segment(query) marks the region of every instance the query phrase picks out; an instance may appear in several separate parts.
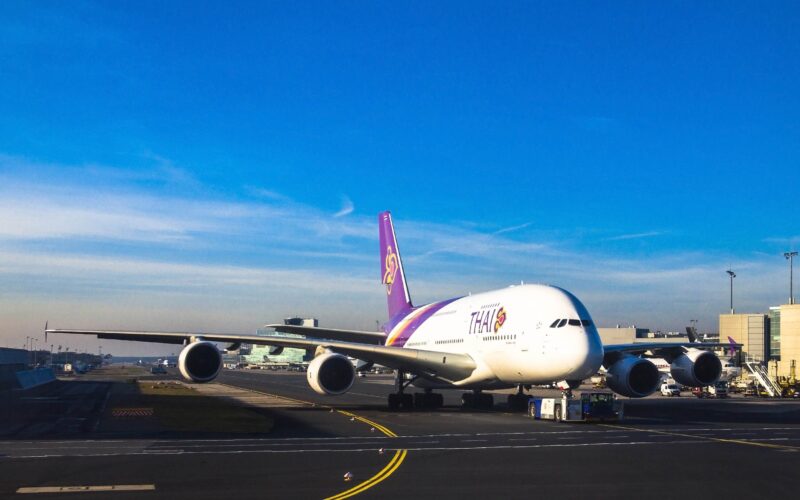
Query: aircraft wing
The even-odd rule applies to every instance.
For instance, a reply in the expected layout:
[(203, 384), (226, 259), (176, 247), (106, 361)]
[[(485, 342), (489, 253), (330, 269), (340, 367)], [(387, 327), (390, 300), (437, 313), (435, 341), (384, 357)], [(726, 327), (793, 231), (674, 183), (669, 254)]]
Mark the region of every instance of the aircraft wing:
[(386, 334), (382, 332), (374, 332), (336, 329), (302, 326), (278, 324), (270, 324), (265, 326), (279, 332), (306, 335), (304, 336), (320, 339), (324, 339), (339, 340), (351, 342), (360, 342), (372, 344), (379, 344), (383, 345), (386, 339)]
[(730, 344), (707, 342), (690, 342), (647, 342), (624, 344), (619, 344), (603, 345), (605, 354), (603, 365), (606, 366), (611, 364), (624, 354), (642, 355), (646, 352), (651, 352), (654, 357), (662, 357), (668, 361), (675, 358), (686, 352), (689, 348), (706, 349), (729, 348)]
[(291, 338), (287, 337), (209, 333), (87, 330), (49, 329), (46, 333), (94, 335), (102, 339), (178, 344), (182, 344), (198, 340), (225, 343), (235, 345), (243, 343), (278, 346), (314, 350), (319, 347), (365, 361), (369, 361), (392, 368), (404, 370), (419, 375), (451, 382), (467, 378), (477, 366), (471, 355), (431, 351), (325, 339)]

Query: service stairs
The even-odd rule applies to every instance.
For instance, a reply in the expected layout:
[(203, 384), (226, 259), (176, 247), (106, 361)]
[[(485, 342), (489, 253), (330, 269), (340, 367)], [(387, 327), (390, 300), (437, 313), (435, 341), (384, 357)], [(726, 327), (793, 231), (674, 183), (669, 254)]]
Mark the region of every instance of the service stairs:
[(745, 365), (748, 370), (754, 375), (755, 379), (760, 386), (764, 388), (767, 393), (772, 397), (781, 397), (782, 391), (780, 386), (773, 380), (769, 376), (767, 371), (762, 364), (755, 362), (746, 362)]

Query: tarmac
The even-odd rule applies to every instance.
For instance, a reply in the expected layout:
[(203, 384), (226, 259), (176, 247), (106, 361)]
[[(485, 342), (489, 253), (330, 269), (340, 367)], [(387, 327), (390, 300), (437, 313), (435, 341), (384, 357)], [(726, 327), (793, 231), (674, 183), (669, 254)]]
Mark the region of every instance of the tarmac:
[[(725, 400), (699, 400), (689, 395), (678, 398), (653, 397), (626, 401), (626, 420), (611, 424), (563, 424), (533, 420), (523, 414), (507, 411), (500, 396), (494, 411), (467, 411), (459, 409), (460, 392), (444, 391), (445, 407), (439, 410), (403, 412), (386, 410), (386, 395), (393, 389), (391, 376), (381, 375), (359, 378), (351, 391), (340, 397), (318, 396), (310, 390), (303, 373), (240, 370), (226, 371), (213, 383), (195, 387), (203, 394), (258, 413), (274, 422), (269, 433), (242, 433), (230, 428), (204, 432), (167, 429), (138, 401), (134, 384), (97, 375), (57, 383), (35, 394), (15, 395), (5, 401), (13, 410), (0, 416), (0, 498), (63, 498), (66, 492), (81, 492), (78, 498), (338, 498), (361, 497), (404, 498), (509, 497), (608, 498), (612, 497), (691, 498), (797, 495), (800, 479), (791, 472), (800, 466), (800, 401), (753, 400), (736, 397)], [(175, 377), (169, 375), (154, 377), (154, 383)]]

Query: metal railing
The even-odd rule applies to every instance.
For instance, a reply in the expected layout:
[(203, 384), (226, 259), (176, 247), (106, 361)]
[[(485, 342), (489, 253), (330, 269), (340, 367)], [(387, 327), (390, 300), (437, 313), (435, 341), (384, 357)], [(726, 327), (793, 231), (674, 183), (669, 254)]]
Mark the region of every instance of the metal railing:
[(769, 376), (768, 372), (761, 363), (748, 361), (744, 363), (746, 368), (752, 373), (759, 386), (762, 386), (770, 397), (781, 397), (782, 391), (780, 386), (773, 380)]

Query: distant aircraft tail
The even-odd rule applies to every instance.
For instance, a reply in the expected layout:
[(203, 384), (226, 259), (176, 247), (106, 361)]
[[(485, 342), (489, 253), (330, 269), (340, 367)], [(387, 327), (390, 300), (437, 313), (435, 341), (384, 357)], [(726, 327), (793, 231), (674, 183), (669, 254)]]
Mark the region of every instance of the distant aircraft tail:
[(737, 345), (735, 341), (732, 337), (728, 336), (728, 340), (730, 344), (730, 355), (733, 359), (736, 355), (737, 349)]
[(686, 329), (687, 334), (689, 341), (693, 343), (698, 342), (698, 337), (696, 328), (692, 326), (687, 326)]
[(413, 307), (411, 301), (406, 282), (399, 250), (397, 244), (390, 211), (385, 211), (378, 215), (380, 238), (381, 280), (385, 286), (386, 284), (389, 319), (401, 313), (409, 311)]

